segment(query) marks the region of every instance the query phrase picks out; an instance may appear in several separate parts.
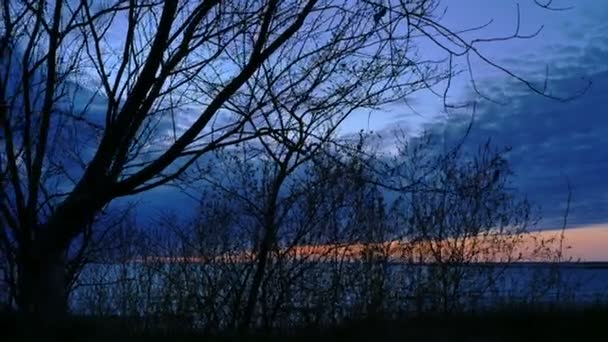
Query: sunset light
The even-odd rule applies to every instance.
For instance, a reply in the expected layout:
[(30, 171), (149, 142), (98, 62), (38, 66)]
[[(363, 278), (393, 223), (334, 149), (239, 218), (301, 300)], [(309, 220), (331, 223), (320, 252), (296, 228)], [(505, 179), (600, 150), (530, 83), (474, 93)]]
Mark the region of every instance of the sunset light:
[[(0, 341), (87, 341), (110, 342), (137, 341), (402, 341), (568, 342), (607, 340), (608, 289), (608, 0), (0, 0)], [(583, 338), (599, 328), (599, 338)]]

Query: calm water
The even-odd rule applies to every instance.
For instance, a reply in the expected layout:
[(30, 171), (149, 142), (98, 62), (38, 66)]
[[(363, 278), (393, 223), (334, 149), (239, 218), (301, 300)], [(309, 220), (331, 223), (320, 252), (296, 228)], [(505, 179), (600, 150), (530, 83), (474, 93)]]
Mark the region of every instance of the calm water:
[[(390, 298), (391, 305), (399, 305), (400, 309), (409, 310), (415, 305), (424, 306), (441, 295), (449, 294), (457, 305), (462, 308), (494, 305), (503, 302), (537, 302), (563, 304), (582, 304), (608, 301), (608, 263), (583, 263), (555, 265), (541, 264), (483, 265), (452, 267), (441, 270), (437, 266), (390, 264), (378, 272), (384, 276), (383, 290)], [(163, 265), (162, 269), (146, 267), (140, 264), (126, 265), (93, 265), (83, 271), (81, 278), (82, 286), (77, 287), (71, 294), (71, 306), (75, 312), (90, 313), (93, 307), (103, 307), (104, 312), (120, 313), (119, 307), (129, 301), (140, 312), (152, 310), (162, 296), (166, 299), (168, 287), (178, 296), (186, 291), (205, 297), (209, 288), (220, 284), (220, 291), (215, 293), (218, 297), (230, 295), (230, 287), (246, 275), (249, 268), (244, 264), (225, 267), (194, 265)], [(290, 301), (304, 307), (307, 302), (323, 301), (315, 296), (329, 291), (332, 285), (332, 264), (318, 264), (307, 271), (293, 283)], [(361, 264), (346, 264), (341, 281), (346, 284), (339, 300), (344, 307), (350, 307), (356, 303), (366, 283), (361, 280)], [(457, 286), (453, 284), (453, 275), (458, 277)], [(187, 282), (191, 285), (179, 287)]]

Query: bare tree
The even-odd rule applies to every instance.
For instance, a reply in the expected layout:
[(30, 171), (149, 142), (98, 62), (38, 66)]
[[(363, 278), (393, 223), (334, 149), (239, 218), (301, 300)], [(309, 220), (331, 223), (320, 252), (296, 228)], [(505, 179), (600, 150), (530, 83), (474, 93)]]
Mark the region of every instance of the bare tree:
[[(333, 135), (335, 128), (330, 122), (323, 122), (323, 110), (319, 110), (310, 125), (305, 123), (310, 118), (299, 118), (291, 111), (292, 117), (285, 118), (281, 124), (287, 125), (293, 120), (296, 127), (283, 133), (260, 138), (257, 143), (245, 144), (238, 149), (233, 149), (217, 156), (223, 162), (214, 159), (211, 163), (221, 165), (219, 170), (209, 173), (202, 173), (204, 178), (215, 190), (223, 193), (243, 208), (243, 219), (249, 217), (244, 224), (248, 227), (250, 239), (248, 251), (252, 253), (253, 265), (243, 301), (242, 314), (239, 319), (239, 329), (244, 333), (255, 319), (258, 303), (263, 306), (259, 309), (267, 312), (261, 317), (270, 323), (286, 299), (284, 291), (273, 291), (282, 298), (274, 303), (267, 302), (270, 298), (268, 284), (276, 279), (286, 292), (294, 280), (284, 283), (285, 279), (292, 277), (296, 273), (302, 273), (302, 259), (291, 258), (292, 250), (302, 244), (310, 244), (312, 239), (319, 234), (316, 221), (320, 219), (322, 199), (319, 192), (313, 190), (331, 180), (321, 177), (311, 177), (308, 171), (314, 158), (320, 155), (322, 150), (334, 142)], [(325, 124), (324, 130), (313, 128), (314, 124)], [(226, 175), (221, 170), (231, 170), (232, 175)], [(333, 111), (334, 107), (327, 105), (328, 110)], [(317, 196), (314, 200), (311, 194)]]
[[(207, 0), (201, 2), (116, 0), (100, 2), (83, 0), (27, 1), (3, 0), (0, 29), (0, 126), (2, 130), (2, 192), (0, 198), (3, 244), (15, 258), (17, 269), (16, 301), (21, 310), (45, 317), (60, 317), (65, 310), (65, 251), (73, 240), (84, 233), (99, 212), (115, 198), (142, 192), (178, 179), (199, 157), (220, 147), (278, 133), (283, 136), (299, 125), (312, 132), (328, 120), (336, 125), (356, 108), (373, 108), (449, 79), (455, 72), (451, 57), (473, 54), (539, 93), (551, 95), (484, 57), (476, 47), (488, 39), (467, 41), (441, 24), (439, 1), (390, 1), (384, 4), (367, 1), (221, 1)], [(438, 61), (423, 56), (415, 45), (424, 39), (440, 47), (450, 58)], [(524, 38), (518, 31), (508, 38)]]
[[(214, 153), (198, 171), (190, 173), (193, 177), (204, 177), (201, 189), (201, 213), (188, 225), (178, 225), (174, 217), (164, 221), (169, 231), (175, 233), (183, 247), (175, 251), (175, 257), (166, 258), (174, 271), (162, 277), (180, 290), (173, 291), (173, 300), (184, 304), (182, 313), (202, 315), (202, 323), (206, 330), (237, 329), (244, 333), (252, 326), (270, 331), (290, 324), (297, 325), (308, 315), (307, 308), (317, 306), (320, 299), (309, 298), (312, 293), (321, 292), (320, 283), (311, 279), (324, 276), (322, 260), (330, 254), (331, 248), (308, 253), (317, 244), (326, 245), (335, 241), (328, 234), (325, 222), (334, 218), (348, 195), (328, 196), (327, 190), (338, 190), (339, 179), (349, 176), (336, 167), (330, 172), (318, 167), (332, 143), (294, 149), (268, 139), (257, 144), (247, 144)], [(313, 143), (314, 139), (297, 138), (300, 144)], [(340, 193), (349, 193), (347, 187), (341, 186)]]
[[(278, 152), (286, 145), (274, 143), (267, 151), (260, 145), (216, 151), (192, 176), (204, 176), (199, 213), (184, 223), (177, 214), (168, 215), (160, 222), (159, 235), (146, 238), (152, 248), (138, 255), (128, 251), (136, 244), (125, 233), (117, 237), (119, 259), (115, 263), (87, 269), (100, 272), (86, 275), (90, 284), (81, 283), (81, 311), (107, 315), (120, 314), (143, 321), (149, 329), (200, 329), (206, 332), (242, 332), (254, 328), (273, 333), (309, 325), (337, 325), (349, 319), (372, 318), (416, 312), (446, 312), (482, 309), (493, 300), (518, 300), (514, 292), (496, 298), (493, 291), (505, 289), (500, 279), (515, 261), (529, 260), (550, 261), (558, 255), (554, 249), (559, 242), (540, 238), (535, 245), (529, 246), (529, 208), (508, 185), (509, 169), (503, 154), (485, 145), (472, 155), (459, 150), (443, 153), (416, 140), (403, 147), (397, 158), (399, 166), (390, 177), (399, 179), (388, 184), (404, 184), (397, 199), (381, 189), (381, 182), (368, 166), (379, 162), (379, 155), (370, 152), (363, 135), (359, 140), (340, 143), (336, 141), (316, 150), (312, 157), (279, 178), (285, 155)], [(554, 280), (532, 278), (534, 289), (522, 283), (518, 294), (542, 295), (554, 288)], [(269, 221), (267, 208), (276, 207)], [(275, 187), (280, 188), (276, 196), (271, 193)]]
[[(445, 151), (429, 138), (422, 138), (403, 145), (399, 153), (405, 161), (392, 170), (399, 179), (391, 184), (408, 184), (404, 191), (399, 192), (398, 208), (403, 212), (405, 222), (401, 235), (410, 248), (404, 250), (402, 257), (415, 263), (421, 272), (414, 272), (416, 285), (414, 299), (423, 299), (420, 309), (431, 309), (447, 313), (468, 308), (477, 300), (483, 300), (496, 285), (496, 281), (511, 263), (523, 260), (522, 252), (530, 229), (536, 221), (531, 205), (508, 185), (511, 173), (504, 151), (496, 150), (487, 143), (479, 147), (477, 151), (470, 152), (460, 146), (456, 149)], [(493, 267), (483, 267), (487, 263), (494, 263)]]

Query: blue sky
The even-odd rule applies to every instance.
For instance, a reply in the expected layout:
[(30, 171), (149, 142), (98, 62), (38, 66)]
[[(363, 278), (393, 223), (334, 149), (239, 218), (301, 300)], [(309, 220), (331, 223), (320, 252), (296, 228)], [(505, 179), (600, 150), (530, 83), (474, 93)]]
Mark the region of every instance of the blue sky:
[[(515, 174), (513, 184), (543, 209), (540, 228), (556, 228), (561, 226), (566, 206), (569, 181), (572, 191), (571, 209), (569, 215), (569, 227), (575, 227), (608, 222), (608, 181), (604, 176), (608, 173), (608, 46), (608, 2), (591, 0), (569, 1), (554, 1), (553, 6), (560, 7), (573, 6), (568, 11), (549, 11), (538, 8), (533, 1), (497, 1), (466, 0), (445, 2), (449, 7), (445, 18), (449, 26), (465, 28), (480, 25), (493, 18), (493, 24), (474, 34), (478, 36), (504, 36), (512, 33), (516, 25), (517, 2), (520, 6), (522, 35), (534, 32), (542, 25), (542, 30), (535, 38), (487, 44), (482, 50), (495, 61), (527, 79), (542, 84), (548, 69), (549, 75), (548, 88), (553, 94), (565, 97), (578, 94), (591, 82), (591, 87), (580, 97), (565, 103), (540, 97), (527, 91), (521, 84), (480, 62), (473, 60), (473, 67), (478, 89), (501, 104), (495, 104), (479, 98), (472, 89), (467, 75), (459, 76), (453, 83), (449, 97), (454, 103), (476, 101), (478, 105), (472, 132), (468, 140), (468, 146), (472, 147), (491, 138), (495, 146), (509, 146), (514, 148), (509, 155)], [(441, 100), (429, 93), (415, 95), (410, 102), (411, 107), (395, 105), (382, 112), (364, 113), (350, 119), (347, 130), (368, 129), (384, 132), (386, 137), (397, 126), (411, 132), (429, 131), (450, 136), (460, 136), (470, 119), (470, 110), (463, 113), (443, 111)]]
[[(567, 11), (549, 11), (538, 8), (532, 0), (521, 1), (503, 0), (447, 0), (442, 3), (448, 6), (444, 21), (448, 27), (465, 29), (492, 21), (491, 25), (473, 34), (478, 37), (494, 37), (512, 34), (516, 26), (517, 4), (520, 4), (521, 34), (528, 34), (543, 26), (539, 35), (531, 39), (492, 43), (482, 46), (482, 51), (498, 63), (541, 85), (547, 69), (549, 73), (548, 89), (555, 95), (565, 96), (577, 94), (591, 81), (592, 85), (585, 94), (574, 100), (566, 103), (544, 98), (526, 91), (521, 85), (477, 60), (472, 61), (478, 88), (488, 96), (503, 103), (495, 104), (479, 99), (472, 90), (467, 75), (461, 75), (453, 81), (448, 97), (454, 103), (474, 101), (478, 103), (474, 126), (467, 146), (474, 146), (490, 137), (496, 146), (510, 146), (514, 149), (509, 155), (515, 174), (513, 184), (542, 208), (541, 228), (559, 228), (564, 213), (568, 181), (573, 195), (569, 220), (569, 228), (608, 222), (608, 180), (604, 177), (608, 171), (608, 39), (608, 2), (593, 0), (554, 0), (553, 6), (560, 7), (573, 6)], [(340, 129), (344, 135), (363, 129), (381, 132), (390, 137), (390, 131), (398, 127), (415, 134), (425, 130), (451, 136), (459, 133), (470, 118), (469, 113), (444, 112), (441, 99), (428, 92), (419, 92), (408, 99), (408, 105), (397, 103), (373, 112), (361, 111), (349, 118)], [(137, 199), (145, 214), (170, 209), (188, 212), (196, 205), (188, 197), (171, 188), (159, 188)], [(464, 59), (455, 62), (463, 66)]]

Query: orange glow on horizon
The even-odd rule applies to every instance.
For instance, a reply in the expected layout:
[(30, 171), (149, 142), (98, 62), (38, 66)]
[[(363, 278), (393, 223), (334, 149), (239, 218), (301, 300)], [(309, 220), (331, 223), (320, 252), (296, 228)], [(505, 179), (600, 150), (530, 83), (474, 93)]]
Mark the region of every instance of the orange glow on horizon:
[[(351, 244), (311, 245), (302, 245), (274, 252), (289, 258), (314, 261), (352, 261), (361, 260), (366, 249), (372, 251), (393, 261), (432, 262), (431, 253), (432, 248), (445, 248), (449, 250), (454, 241), (449, 239), (442, 241), (422, 241), (414, 243), (403, 241), (394, 241), (364, 245), (359, 243)], [(540, 258), (532, 253), (538, 245), (538, 241), (544, 240), (552, 254), (556, 252), (560, 245), (559, 240), (562, 233), (561, 229), (530, 232), (519, 237), (520, 243), (512, 251), (505, 247), (496, 249), (496, 245), (506, 244), (516, 237), (508, 237), (504, 239), (496, 236), (471, 238), (464, 243), (466, 247), (462, 250), (468, 253), (472, 250), (485, 250), (486, 246), (492, 246), (493, 252), (482, 252), (466, 258), (466, 262), (497, 262), (520, 261), (551, 261)], [(563, 231), (562, 254), (561, 261), (608, 261), (608, 225), (591, 225), (577, 228), (570, 228)], [(251, 262), (255, 260), (255, 254), (250, 252), (236, 252), (208, 257), (184, 256), (170, 257), (146, 257), (133, 260), (135, 262), (174, 262), (183, 263), (228, 262), (234, 263)]]
[[(565, 238), (564, 245), (570, 247), (564, 251), (566, 257), (570, 257), (574, 261), (578, 260), (582, 261), (597, 262), (604, 262), (608, 261), (608, 224), (598, 224), (574, 228), (569, 228), (564, 231)], [(550, 230), (539, 233), (546, 236), (559, 234), (561, 230)]]

